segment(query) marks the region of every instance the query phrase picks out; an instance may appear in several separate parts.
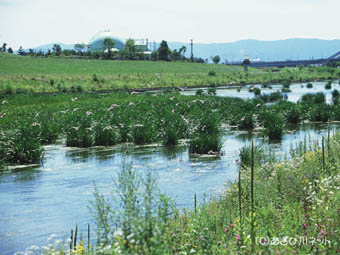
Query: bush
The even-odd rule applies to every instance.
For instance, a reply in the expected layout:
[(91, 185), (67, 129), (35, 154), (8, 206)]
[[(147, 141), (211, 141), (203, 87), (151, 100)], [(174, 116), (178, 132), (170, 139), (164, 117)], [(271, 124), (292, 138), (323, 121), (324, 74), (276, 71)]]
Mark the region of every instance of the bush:
[(238, 128), (241, 130), (249, 130), (254, 128), (255, 127), (255, 123), (252, 113), (247, 112), (244, 117), (242, 117), (238, 125)]
[(289, 80), (285, 80), (283, 81), (282, 82), (283, 88), (289, 89), (291, 84), (291, 81)]
[(196, 92), (196, 96), (200, 96), (203, 95), (204, 91), (201, 89), (197, 89)]
[(313, 88), (313, 84), (312, 83), (308, 83), (307, 86), (307, 88)]
[(329, 105), (328, 105), (324, 103), (322, 104), (317, 105), (311, 109), (310, 116), (310, 120), (313, 121), (322, 122), (326, 122), (330, 119), (331, 113)]
[(332, 93), (332, 100), (333, 104), (338, 104), (339, 102), (340, 94), (338, 90), (333, 90)]
[(211, 134), (201, 133), (196, 135), (198, 136), (196, 137), (190, 141), (189, 146), (189, 151), (190, 153), (203, 154), (207, 154), (210, 152), (219, 153), (222, 147), (219, 134)]
[(208, 95), (216, 95), (216, 88), (209, 88), (208, 91)]
[(321, 92), (319, 92), (315, 94), (309, 93), (303, 95), (300, 100), (302, 101), (300, 102), (307, 103), (318, 104), (325, 103), (326, 101), (325, 94)]
[(95, 221), (97, 230), (97, 248), (109, 246), (108, 252), (104, 254), (114, 254), (117, 252), (123, 254), (164, 254), (166, 247), (163, 245), (165, 240), (165, 234), (171, 219), (174, 219), (178, 214), (175, 203), (159, 191), (156, 178), (150, 170), (144, 174), (140, 174), (129, 165), (124, 165), (117, 175), (118, 180), (115, 184), (115, 192), (118, 196), (118, 199), (107, 199), (100, 194), (96, 186), (94, 192), (94, 201), (91, 201), (91, 205), (90, 209)]
[(281, 114), (273, 111), (268, 111), (263, 115), (264, 120), (263, 127), (264, 125), (266, 135), (270, 138), (269, 139), (279, 140), (282, 138), (283, 132), (283, 118)]
[(300, 108), (296, 105), (293, 106), (288, 110), (286, 118), (287, 118), (287, 122), (291, 124), (296, 124), (300, 123), (301, 119), (301, 115)]
[(214, 71), (209, 71), (208, 75), (211, 76), (217, 76), (216, 72)]
[(288, 88), (282, 88), (281, 91), (283, 93), (288, 93), (292, 91)]
[(328, 81), (326, 85), (325, 84), (325, 89), (328, 90), (332, 89), (332, 85), (331, 81)]

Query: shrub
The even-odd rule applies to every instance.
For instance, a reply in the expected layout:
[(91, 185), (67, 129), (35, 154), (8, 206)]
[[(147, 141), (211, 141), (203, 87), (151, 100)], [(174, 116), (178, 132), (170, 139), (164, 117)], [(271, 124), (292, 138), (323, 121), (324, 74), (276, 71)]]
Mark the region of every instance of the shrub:
[(326, 85), (325, 84), (325, 89), (328, 90), (332, 89), (332, 85), (331, 81), (328, 81)]
[(164, 252), (160, 250), (165, 242), (164, 237), (169, 225), (171, 219), (174, 219), (178, 214), (175, 202), (171, 200), (159, 191), (156, 178), (152, 172), (148, 170), (144, 175), (140, 174), (129, 165), (124, 165), (118, 173), (114, 192), (118, 195), (118, 199), (107, 199), (100, 194), (96, 186), (94, 192), (94, 199), (91, 203), (90, 209), (95, 221), (97, 230), (97, 247), (109, 247), (110, 254), (118, 253), (127, 254), (136, 254), (136, 250), (140, 254), (164, 254), (166, 248), (164, 247)]
[(310, 116), (310, 120), (312, 121), (323, 122), (327, 122), (330, 118), (331, 114), (330, 107), (325, 103), (317, 105), (311, 109)]
[(98, 122), (95, 128), (94, 144), (96, 145), (111, 146), (116, 144), (117, 142), (117, 138), (115, 132), (115, 130), (107, 122), (107, 125), (102, 124), (105, 122), (101, 121), (103, 122)]
[(96, 83), (100, 82), (96, 74), (93, 74), (92, 79), (93, 82), (98, 82)]
[(215, 71), (209, 71), (208, 75), (211, 76), (216, 76), (217, 75)]
[(178, 135), (174, 126), (167, 126), (164, 131), (164, 133), (162, 139), (162, 144), (166, 146), (170, 146), (175, 145), (178, 143), (178, 139), (179, 139)]
[(332, 100), (333, 104), (338, 104), (339, 102), (340, 94), (338, 90), (333, 90), (332, 93)]
[(200, 96), (203, 95), (204, 91), (201, 89), (197, 89), (196, 92), (196, 96)]
[(189, 152), (191, 153), (202, 154), (206, 154), (210, 152), (212, 152), (219, 153), (222, 147), (219, 134), (211, 134), (201, 133), (196, 135), (198, 136), (196, 137), (190, 141), (189, 146)]
[(43, 155), (43, 150), (39, 142), (39, 137), (35, 136), (36, 131), (34, 129), (38, 127), (26, 126), (18, 129), (4, 132), (0, 130), (0, 157), (3, 162), (7, 164), (25, 164), (40, 163)]
[(135, 144), (140, 145), (151, 143), (153, 140), (154, 142), (154, 132), (150, 126), (148, 125), (140, 124), (138, 123), (133, 126), (131, 130), (131, 134), (132, 140)]
[(307, 86), (307, 88), (313, 88), (313, 84), (312, 83), (308, 83)]
[(281, 92), (286, 93), (288, 93), (292, 91), (288, 88), (283, 88), (282, 87)]
[(238, 125), (238, 128), (242, 130), (246, 130), (253, 129), (255, 127), (255, 123), (252, 113), (246, 112), (244, 117), (242, 117)]
[(268, 112), (264, 114), (264, 120), (263, 127), (264, 125), (266, 135), (270, 138), (269, 139), (279, 140), (282, 138), (283, 130), (283, 118), (281, 114), (273, 111), (266, 111)]
[(289, 80), (285, 80), (283, 81), (282, 82), (283, 88), (285, 88), (289, 89), (290, 85), (291, 85), (291, 81)]
[(287, 122), (291, 124), (296, 124), (300, 123), (301, 119), (301, 115), (300, 108), (296, 105), (293, 106), (288, 110), (287, 115)]
[(309, 93), (303, 95), (300, 100), (302, 101), (300, 102), (307, 103), (318, 104), (325, 103), (326, 101), (325, 94), (321, 92), (319, 92), (315, 94)]
[(216, 88), (209, 88), (208, 91), (208, 95), (216, 95)]

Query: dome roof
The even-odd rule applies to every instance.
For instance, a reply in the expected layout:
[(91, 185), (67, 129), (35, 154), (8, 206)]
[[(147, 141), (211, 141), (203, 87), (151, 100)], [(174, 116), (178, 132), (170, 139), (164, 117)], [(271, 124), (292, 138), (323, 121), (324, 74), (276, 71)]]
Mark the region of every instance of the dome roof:
[(89, 43), (91, 51), (92, 50), (105, 50), (104, 41), (104, 39), (109, 37), (110, 38), (114, 41), (114, 48), (121, 50), (124, 49), (125, 46), (123, 41), (118, 38), (113, 36), (108, 30), (104, 30), (106, 31), (101, 31), (95, 34), (91, 39)]

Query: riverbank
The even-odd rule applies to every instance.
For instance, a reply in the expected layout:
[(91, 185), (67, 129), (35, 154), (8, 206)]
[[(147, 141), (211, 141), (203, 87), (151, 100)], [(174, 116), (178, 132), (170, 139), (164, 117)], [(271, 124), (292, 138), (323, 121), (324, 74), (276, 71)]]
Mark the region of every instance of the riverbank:
[[(323, 143), (313, 142), (296, 146), (291, 152), (292, 159), (277, 161), (258, 146), (254, 147), (254, 156), (250, 156), (252, 147), (248, 146), (241, 150), (240, 159), (240, 173), (238, 181), (228, 183), (223, 193), (207, 201), (199, 203), (193, 196), (193, 209), (179, 211), (171, 199), (158, 192), (153, 177), (147, 174), (140, 175), (129, 166), (123, 167), (119, 172), (120, 179), (116, 187), (120, 198), (125, 198), (121, 205), (121, 209), (117, 209), (113, 200), (105, 200), (97, 190), (92, 208), (97, 224), (97, 243), (88, 244), (86, 237), (72, 245), (75, 254), (118, 254), (257, 254), (338, 254), (340, 250), (339, 228), (340, 224), (340, 134), (330, 132), (329, 136), (322, 139)], [(51, 244), (50, 248), (45, 249), (45, 254), (55, 254), (56, 249), (61, 254), (69, 254), (69, 240), (64, 246)]]

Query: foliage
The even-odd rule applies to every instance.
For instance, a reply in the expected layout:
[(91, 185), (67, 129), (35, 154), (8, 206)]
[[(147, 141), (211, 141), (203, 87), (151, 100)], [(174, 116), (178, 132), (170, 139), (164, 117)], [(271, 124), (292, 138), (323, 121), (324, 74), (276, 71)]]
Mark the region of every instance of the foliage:
[(218, 64), (220, 61), (221, 60), (219, 55), (215, 55), (217, 56), (211, 57), (211, 58), (214, 64)]
[(332, 89), (332, 82), (330, 81), (328, 81), (325, 86), (325, 89), (328, 90)]
[(170, 50), (166, 41), (163, 40), (160, 45), (157, 51), (158, 53), (158, 59), (161, 60), (165, 61), (169, 61), (169, 56), (171, 51)]

